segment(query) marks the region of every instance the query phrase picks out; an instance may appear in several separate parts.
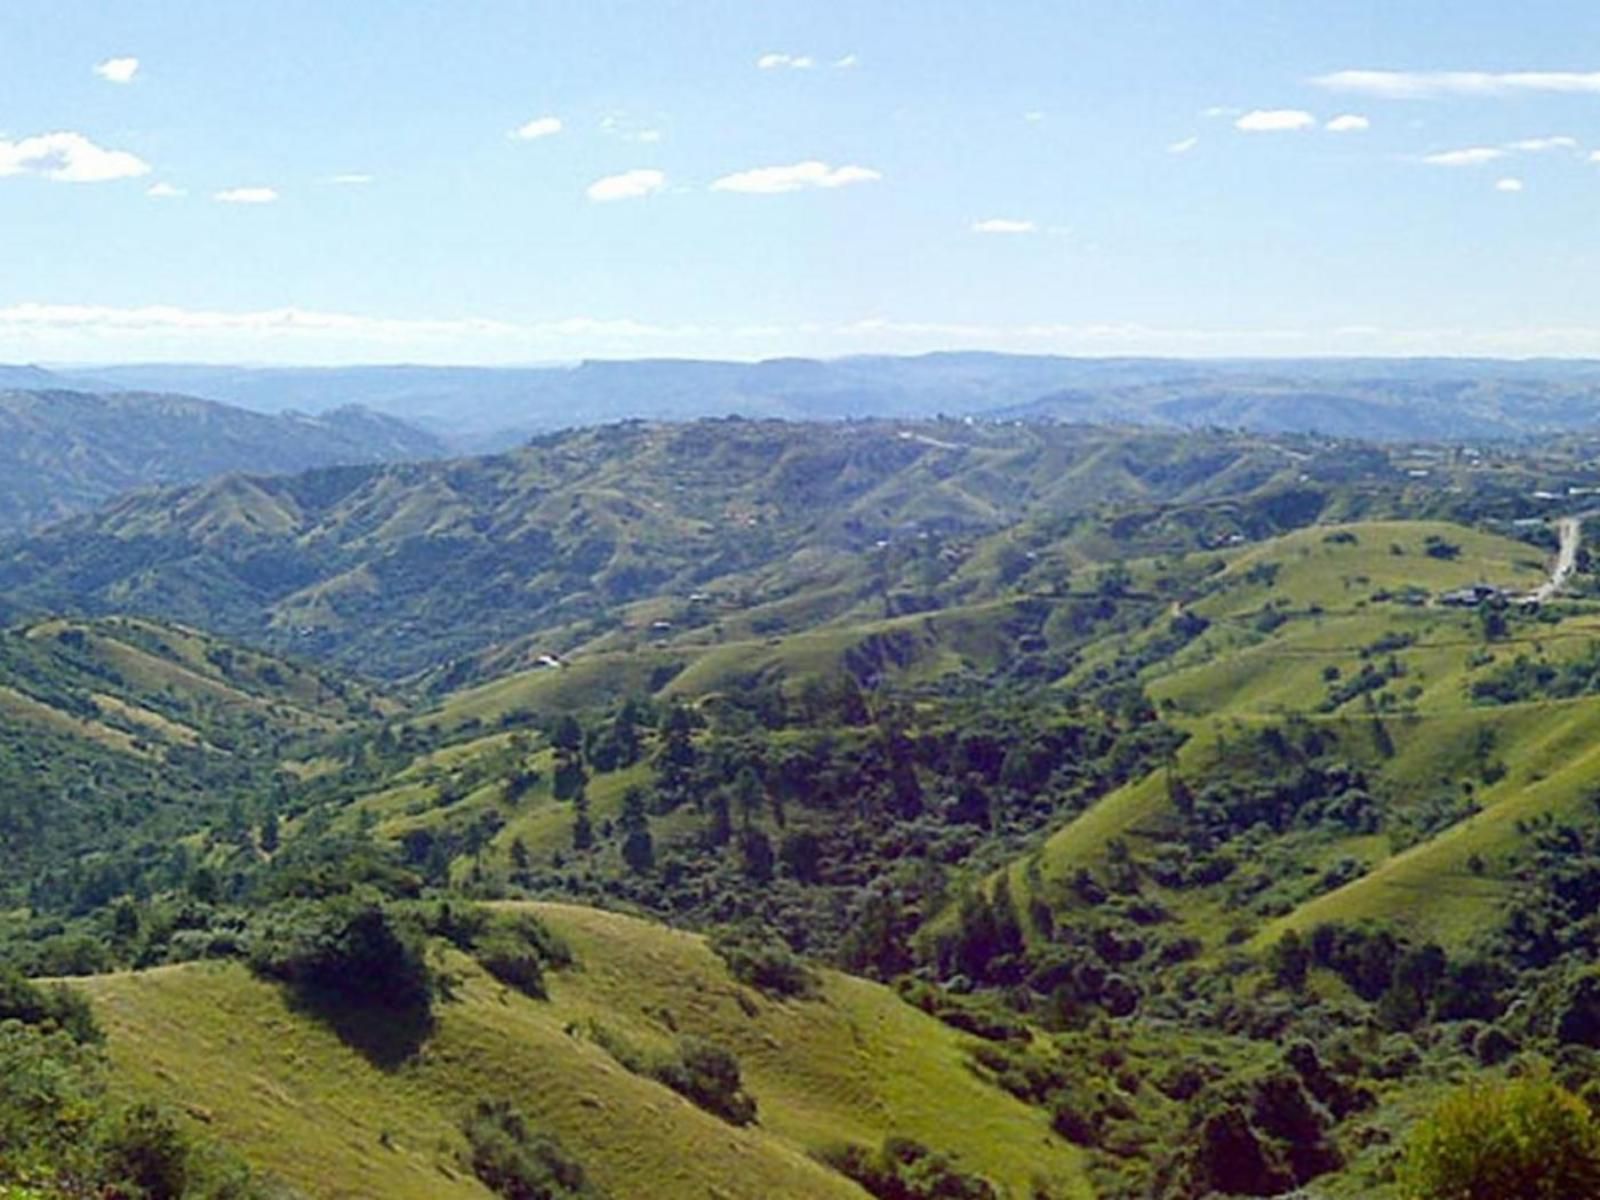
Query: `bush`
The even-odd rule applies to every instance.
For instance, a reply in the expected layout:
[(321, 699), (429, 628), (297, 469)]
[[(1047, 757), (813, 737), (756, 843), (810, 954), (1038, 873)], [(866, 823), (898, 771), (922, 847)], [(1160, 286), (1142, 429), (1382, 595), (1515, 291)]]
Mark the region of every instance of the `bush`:
[(734, 1052), (707, 1040), (690, 1036), (679, 1040), (677, 1061), (665, 1060), (654, 1064), (649, 1074), (701, 1107), (738, 1127), (755, 1122), (757, 1110), (756, 1100), (743, 1090), (740, 1067)]
[(250, 958), (251, 966), (259, 973), (288, 983), (314, 999), (358, 1005), (375, 1005), (395, 1009), (430, 1009), (435, 985), (420, 932), (397, 919), (385, 906), (372, 900), (338, 897), (319, 905), (300, 906), (276, 912), (255, 931)]
[(588, 1181), (583, 1167), (566, 1153), (555, 1136), (532, 1131), (522, 1113), (505, 1101), (480, 1101), (462, 1124), (469, 1148), (468, 1163), (484, 1186), (508, 1200), (599, 1200), (604, 1195)]
[(763, 929), (746, 927), (719, 931), (710, 939), (711, 948), (723, 959), (733, 977), (771, 996), (790, 997), (809, 997), (818, 991), (818, 981), (814, 973), (780, 939)]
[(690, 1036), (679, 1039), (675, 1055), (653, 1055), (642, 1051), (616, 1032), (598, 1023), (590, 1023), (589, 1031), (591, 1038), (629, 1072), (655, 1079), (705, 1110), (735, 1125), (748, 1125), (756, 1120), (757, 1103), (743, 1088), (739, 1062), (732, 1051), (701, 1038)]
[(889, 1137), (876, 1152), (857, 1145), (846, 1145), (823, 1151), (819, 1156), (823, 1162), (856, 1182), (870, 1194), (883, 1200), (997, 1200), (998, 1194), (991, 1184), (980, 1177), (963, 1174), (947, 1159), (921, 1144), (907, 1138)]
[(571, 965), (573, 958), (569, 947), (531, 914), (492, 917), (485, 929), (477, 938), (473, 948), (478, 962), (499, 981), (537, 999), (545, 998), (544, 970), (548, 967), (558, 968)]
[(0, 969), (0, 1021), (15, 1019), (25, 1024), (53, 1027), (63, 1030), (79, 1043), (96, 1043), (103, 1040), (103, 1033), (97, 1025), (90, 1004), (86, 998), (63, 985), (57, 985), (48, 989), (37, 986), (14, 971)]
[(1570, 1200), (1600, 1196), (1600, 1125), (1582, 1101), (1543, 1076), (1532, 1076), (1497, 1085), (1473, 1085), (1453, 1095), (1413, 1130), (1401, 1172), (1402, 1194), (1409, 1200)]
[(140, 1104), (124, 1112), (113, 1124), (104, 1143), (106, 1173), (116, 1186), (115, 1195), (130, 1195), (153, 1200), (177, 1200), (189, 1193), (191, 1148), (187, 1138), (170, 1115), (150, 1104)]

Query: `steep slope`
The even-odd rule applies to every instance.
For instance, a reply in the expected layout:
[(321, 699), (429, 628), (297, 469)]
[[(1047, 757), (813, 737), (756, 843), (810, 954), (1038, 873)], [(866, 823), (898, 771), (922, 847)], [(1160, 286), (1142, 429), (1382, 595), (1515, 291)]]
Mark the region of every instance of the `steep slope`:
[[(511, 1099), (562, 1142), (613, 1196), (678, 1198), (861, 1197), (864, 1193), (811, 1156), (844, 1141), (874, 1145), (889, 1133), (918, 1139), (1020, 1196), (1040, 1180), (1057, 1197), (1087, 1197), (1076, 1151), (1049, 1132), (1047, 1117), (978, 1079), (967, 1063), (971, 1041), (925, 1016), (877, 985), (829, 973), (820, 998), (777, 1002), (739, 985), (699, 939), (631, 918), (568, 906), (538, 905), (532, 909), (572, 945), (579, 967), (551, 977), (549, 1001), (533, 1001), (500, 986), (463, 958), (451, 961), (462, 983), (415, 1054), (390, 1071), (375, 1066), (239, 966), (189, 966), (81, 981), (110, 1033), (110, 1052), (122, 1087), (180, 1104), (246, 1157), (315, 1196), (482, 1197), (489, 1195), (458, 1162), (460, 1120), (478, 1099)], [(593, 1021), (643, 1046), (668, 1045), (681, 1032), (708, 1038), (735, 1051), (759, 1108), (756, 1126), (734, 1129), (651, 1081), (628, 1073), (582, 1033)]]
[(255, 803), (288, 761), (346, 730), (398, 710), (397, 704), (368, 686), (227, 644), (197, 631), (138, 619), (114, 618), (89, 622), (49, 619), (0, 633), (0, 847), (8, 864), (0, 894), (12, 902), (27, 894), (37, 906), (119, 892), (127, 865), (159, 862), (172, 852), (175, 839), (220, 823), (230, 804)]
[(131, 489), (191, 481), (235, 471), (289, 472), (342, 463), (393, 461), (437, 457), (444, 448), (435, 438), (392, 418), (358, 408), (338, 408), (318, 417), (289, 414), (269, 416), (181, 396), (134, 393), (102, 395), (59, 390), (0, 391), (0, 475), (8, 484), (0, 499), (0, 534), (33, 528), (91, 508)]

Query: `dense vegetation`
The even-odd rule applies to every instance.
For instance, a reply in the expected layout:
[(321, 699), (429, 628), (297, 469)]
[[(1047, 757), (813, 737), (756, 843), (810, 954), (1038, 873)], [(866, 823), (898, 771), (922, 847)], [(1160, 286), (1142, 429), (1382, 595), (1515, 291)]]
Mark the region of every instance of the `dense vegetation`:
[[(541, 1097), (503, 1095), (465, 1065), (565, 999), (562, 1052), (732, 1138), (764, 1137), (768, 1119), (807, 1131), (792, 1160), (883, 1197), (999, 1197), (1003, 1184), (937, 1136), (905, 1132), (903, 1099), (880, 1126), (807, 1125), (771, 1060), (789, 1034), (744, 1035), (741, 1024), (775, 1012), (791, 1031), (841, 1010), (863, 978), (891, 985), (907, 1017), (962, 1040), (968, 1078), (994, 1106), (1013, 1105), (1083, 1166), (1030, 1184), (1037, 1196), (1156, 1197), (1453, 1195), (1439, 1165), (1472, 1122), (1514, 1128), (1529, 1105), (1566, 1115), (1581, 1150), (1600, 1057), (1600, 820), (1587, 555), (1564, 601), (1537, 611), (1514, 600), (1544, 578), (1551, 534), (1528, 520), (1523, 484), (1554, 461), (1365, 449), (1319, 441), (974, 427), (804, 429), (737, 421), (675, 429), (640, 425), (550, 438), (515, 455), (435, 467), (357, 469), (144, 498), (22, 546), (4, 568), (21, 593), (94, 610), (167, 606), (243, 635), (402, 676), (451, 647), (465, 656), (394, 691), (147, 617), (33, 620), (0, 637), (0, 834), (9, 858), (0, 960), (31, 976), (210, 963), (181, 978), (246, 980), (390, 1080), (457, 1063), (474, 1085), (431, 1164), (504, 1196), (593, 1196), (612, 1163)], [(674, 1004), (574, 993), (650, 973), (666, 941), (622, 967), (556, 935), (528, 901), (617, 908), (711, 936)], [(40, 1028), (93, 1029), (74, 1000), (0, 982), (0, 1010)], [(1456, 1085), (1547, 1077), (1554, 1097), (1463, 1101), (1409, 1132)], [(904, 1047), (871, 1067), (914, 1096), (921, 1060)], [(1437, 598), (1488, 579), (1511, 597), (1460, 609)], [(566, 1099), (594, 1114), (622, 1101), (611, 1091)]]

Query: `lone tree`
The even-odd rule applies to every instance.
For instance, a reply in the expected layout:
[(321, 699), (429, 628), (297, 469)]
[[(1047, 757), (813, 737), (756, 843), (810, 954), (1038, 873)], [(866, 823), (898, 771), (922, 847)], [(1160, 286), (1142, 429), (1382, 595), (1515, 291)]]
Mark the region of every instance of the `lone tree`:
[(625, 795), (620, 823), (623, 833), (621, 853), (629, 868), (637, 874), (648, 873), (654, 866), (654, 851), (653, 840), (649, 831), (645, 795), (641, 788), (629, 788)]

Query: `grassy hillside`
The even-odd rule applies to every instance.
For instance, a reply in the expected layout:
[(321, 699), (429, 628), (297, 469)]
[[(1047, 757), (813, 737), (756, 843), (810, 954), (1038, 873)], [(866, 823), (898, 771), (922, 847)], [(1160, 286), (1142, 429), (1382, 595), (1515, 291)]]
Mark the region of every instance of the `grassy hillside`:
[[(1520, 655), (1543, 659), (1578, 653), (1600, 632), (1595, 616), (1581, 613), (1552, 622), (1516, 618), (1504, 635), (1486, 639), (1480, 615), (1431, 603), (1446, 591), (1485, 581), (1515, 592), (1529, 589), (1544, 577), (1542, 555), (1528, 544), (1437, 522), (1379, 522), (1303, 530), (1231, 555), (1188, 609), (1211, 623), (1204, 633), (1171, 658), (1147, 669), (1149, 696), (1191, 735), (1167, 772), (1148, 776), (1111, 795), (1046, 842), (1037, 861), (1047, 882), (1102, 863), (1113, 840), (1154, 847), (1172, 835), (1172, 777), (1202, 780), (1227, 741), (1296, 717), (1325, 728), (1383, 787), (1391, 833), (1329, 840), (1315, 854), (1329, 861), (1351, 851), (1368, 870), (1358, 879), (1267, 926), (1263, 943), (1291, 924), (1306, 929), (1320, 919), (1385, 916), (1459, 946), (1503, 895), (1493, 863), (1515, 844), (1517, 819), (1577, 810), (1591, 774), (1571, 749), (1582, 744), (1596, 705), (1575, 701), (1488, 707), (1474, 701), (1471, 687)], [(1478, 812), (1415, 844), (1408, 814), (1458, 790), (1465, 781)], [(1474, 852), (1487, 857), (1489, 869), (1470, 873), (1466, 862)], [(1482, 779), (1489, 759), (1506, 769), (1487, 782)], [(1197, 930), (1213, 919), (1209, 906), (1199, 905)]]
[[(967, 1039), (909, 1007), (881, 986), (829, 973), (818, 999), (773, 1001), (737, 983), (700, 939), (626, 917), (555, 904), (534, 910), (573, 946), (579, 966), (552, 978), (548, 1002), (510, 992), (460, 957), (449, 964), (463, 976), (456, 998), (440, 1007), (438, 1025), (408, 1061), (388, 1072), (375, 1066), (238, 966), (195, 965), (84, 981), (110, 1034), (110, 1051), (120, 1086), (174, 1102), (250, 1159), (316, 1197), (481, 1197), (487, 1194), (458, 1161), (460, 1120), (477, 1098), (514, 1098), (541, 1127), (555, 1134), (616, 1197), (850, 1197), (864, 1194), (810, 1156), (840, 1141), (872, 1142), (890, 1133), (917, 1138), (1021, 1197), (1039, 1180), (1053, 1184), (1057, 1196), (1087, 1196), (1076, 1151), (1050, 1136), (1045, 1116), (980, 1081), (967, 1066)], [(677, 1033), (695, 1033), (735, 1049), (760, 1110), (757, 1126), (735, 1130), (652, 1081), (631, 1075), (580, 1032), (596, 1020), (643, 1045), (668, 1044)]]

